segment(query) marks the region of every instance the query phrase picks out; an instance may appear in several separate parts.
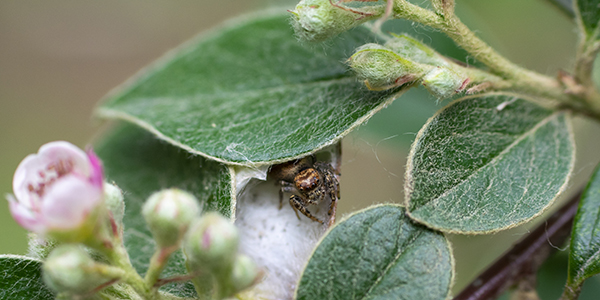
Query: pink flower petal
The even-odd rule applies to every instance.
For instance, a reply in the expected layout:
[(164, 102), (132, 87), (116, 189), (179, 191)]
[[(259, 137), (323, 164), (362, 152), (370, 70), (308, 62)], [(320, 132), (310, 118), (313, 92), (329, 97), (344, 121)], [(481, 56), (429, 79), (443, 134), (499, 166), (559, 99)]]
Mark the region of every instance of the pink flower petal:
[(102, 200), (102, 190), (90, 183), (89, 181), (74, 175), (68, 175), (59, 180), (49, 188), (43, 200), (40, 213), (46, 226), (50, 229), (72, 229), (81, 225), (94, 209), (98, 207)]
[(91, 172), (89, 160), (85, 152), (74, 145), (65, 141), (55, 141), (46, 144), (41, 147), (38, 152), (38, 155), (42, 161), (48, 164), (62, 160), (66, 160), (73, 163), (73, 172), (85, 177), (89, 177)]
[(28, 189), (29, 183), (33, 180), (39, 180), (39, 174), (40, 164), (36, 154), (29, 154), (26, 158), (22, 160), (14, 174), (13, 181), (13, 191), (16, 197), (21, 204), (29, 208), (35, 207), (38, 200), (38, 197), (32, 198)]
[(40, 234), (44, 234), (44, 229), (45, 227), (38, 216), (37, 216), (28, 208), (16, 201), (12, 195), (7, 195), (7, 199), (9, 203), (9, 207), (11, 214), (17, 223), (24, 228), (30, 231)]
[(103, 186), (104, 177), (102, 164), (100, 160), (91, 148), (88, 148), (86, 152), (90, 163), (91, 169), (90, 180), (92, 184), (100, 188), (104, 187)]

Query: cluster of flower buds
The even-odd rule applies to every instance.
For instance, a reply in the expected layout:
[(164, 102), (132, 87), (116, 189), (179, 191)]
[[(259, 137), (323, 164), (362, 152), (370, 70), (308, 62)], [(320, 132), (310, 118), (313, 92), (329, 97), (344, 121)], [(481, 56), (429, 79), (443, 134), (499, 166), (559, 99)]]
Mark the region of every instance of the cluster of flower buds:
[[(364, 2), (369, 2), (371, 1), (357, 0), (302, 0), (297, 5), (293, 11), (289, 11), (293, 14), (293, 20), (292, 24), (297, 35), (301, 40), (319, 42), (327, 39), (359, 25), (367, 21), (376, 19), (382, 16), (385, 10), (385, 5), (378, 3), (374, 5), (364, 5)], [(361, 3), (360, 7), (350, 6), (351, 2)]]
[(238, 230), (232, 222), (217, 213), (207, 213), (201, 218), (194, 221), (187, 236), (184, 241), (183, 247), (187, 260), (187, 267), (190, 273), (199, 275), (192, 280), (199, 292), (211, 294), (212, 299), (220, 299), (230, 297), (256, 283), (260, 278), (260, 271), (251, 259), (244, 255), (238, 253), (238, 247), (239, 239)]
[(349, 60), (350, 67), (355, 71), (359, 78), (363, 79), (370, 90), (384, 90), (400, 86), (407, 83), (419, 82), (435, 96), (440, 99), (449, 97), (464, 90), (469, 82), (468, 76), (462, 72), (460, 68), (430, 48), (406, 35), (395, 36), (383, 45), (375, 44), (367, 44), (359, 47)]
[[(117, 186), (105, 182), (101, 162), (91, 150), (85, 152), (68, 142), (52, 142), (41, 147), (38, 153), (26, 157), (17, 168), (13, 182), (14, 196), (8, 195), (9, 206), (14, 219), (22, 226), (34, 234), (31, 253), (44, 260), (43, 277), (46, 284), (57, 292), (59, 297), (70, 299), (91, 297), (96, 293), (120, 283), (130, 286), (129, 290), (137, 295), (132, 298), (155, 298), (158, 292), (157, 282), (172, 253), (184, 246), (191, 274), (182, 274), (181, 280), (188, 280), (192, 277), (200, 295), (221, 295), (210, 299), (220, 299), (231, 296), (256, 282), (260, 272), (254, 263), (247, 257), (237, 253), (238, 233), (231, 221), (215, 213), (200, 216), (200, 204), (192, 194), (176, 189), (170, 189), (157, 192), (151, 195), (142, 208), (142, 214), (157, 244), (157, 248), (144, 279), (135, 271), (123, 244), (123, 220), (125, 211), (123, 194)], [(206, 282), (210, 282), (210, 288), (206, 289)], [(210, 280), (206, 281), (208, 273)]]

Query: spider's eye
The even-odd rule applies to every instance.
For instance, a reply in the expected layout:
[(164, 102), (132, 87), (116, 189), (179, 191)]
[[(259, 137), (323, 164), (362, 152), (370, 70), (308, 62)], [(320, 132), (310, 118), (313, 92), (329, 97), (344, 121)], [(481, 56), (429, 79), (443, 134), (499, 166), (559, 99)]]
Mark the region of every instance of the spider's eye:
[(320, 183), (320, 177), (317, 171), (313, 168), (309, 168), (300, 172), (295, 178), (296, 185), (299, 190), (304, 191), (315, 189)]

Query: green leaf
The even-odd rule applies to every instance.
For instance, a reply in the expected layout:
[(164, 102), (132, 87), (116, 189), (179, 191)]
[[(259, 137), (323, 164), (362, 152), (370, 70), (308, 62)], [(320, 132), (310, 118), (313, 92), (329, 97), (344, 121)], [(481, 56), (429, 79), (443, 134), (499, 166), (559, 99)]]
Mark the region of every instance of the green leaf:
[(493, 232), (512, 227), (529, 220), (538, 215), (551, 204), (558, 194), (565, 188), (574, 163), (574, 143), (568, 113), (543, 108), (518, 96), (496, 94), (463, 98), (452, 103), (432, 117), (419, 133), (412, 147), (407, 166), (405, 192), (410, 217), (440, 231), (475, 234)]
[(383, 108), (399, 95), (400, 91), (370, 92), (348, 71), (345, 61), (359, 45), (376, 40), (368, 30), (361, 27), (346, 33), (324, 45), (302, 44), (295, 39), (287, 15), (263, 15), (258, 18), (246, 19), (191, 41), (160, 60), (115, 93), (109, 96), (97, 112), (102, 117), (124, 119), (139, 125), (163, 139), (190, 152), (223, 162), (239, 164), (268, 164), (306, 155), (336, 142), (353, 128), (364, 122), (375, 112)]
[(576, 8), (578, 11), (578, 16), (584, 28), (586, 35), (591, 36), (597, 36), (598, 34), (597, 29), (598, 31), (600, 20), (600, 0), (576, 0)]
[(296, 299), (301, 300), (318, 299), (322, 300), (341, 299), (347, 300), (360, 299), (446, 299), (449, 295), (453, 277), (453, 260), (449, 244), (443, 235), (422, 226), (413, 223), (405, 214), (403, 207), (395, 205), (380, 205), (356, 213), (336, 225), (322, 240), (312, 255), (303, 273), (296, 294)]
[[(176, 187), (191, 193), (199, 199), (204, 211), (217, 211), (228, 217), (234, 217), (235, 200), (231, 193), (232, 189), (232, 179), (228, 168), (219, 163), (196, 156), (191, 156), (187, 152), (161, 141), (151, 134), (133, 125), (125, 125), (116, 129), (96, 146), (96, 151), (102, 160), (108, 180), (113, 181), (123, 190), (126, 203), (126, 211), (124, 219), (125, 231), (125, 243), (133, 264), (137, 271), (144, 275), (156, 246), (141, 214), (141, 206), (150, 194), (161, 189)], [(167, 277), (186, 273), (183, 257), (180, 251), (170, 259), (168, 266), (160, 277)], [(191, 283), (166, 286), (166, 290), (176, 295), (186, 297), (194, 296), (195, 292)]]
[(600, 168), (597, 168), (589, 182), (581, 198), (578, 211), (575, 217), (571, 238), (570, 247), (568, 285), (574, 287), (580, 286), (585, 279), (600, 273)]
[(42, 262), (37, 260), (22, 256), (12, 255), (0, 255), (0, 299), (21, 300), (46, 300), (54, 299), (54, 294), (43, 282), (41, 275)]

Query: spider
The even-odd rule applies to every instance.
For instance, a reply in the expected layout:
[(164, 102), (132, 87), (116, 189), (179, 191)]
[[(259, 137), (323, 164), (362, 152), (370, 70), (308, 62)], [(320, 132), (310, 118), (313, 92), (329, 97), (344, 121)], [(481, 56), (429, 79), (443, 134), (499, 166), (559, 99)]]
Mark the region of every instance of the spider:
[(316, 205), (325, 199), (326, 195), (329, 195), (331, 201), (328, 214), (331, 221), (339, 197), (339, 183), (330, 164), (323, 162), (316, 162), (315, 156), (308, 156), (301, 159), (284, 163), (273, 167), (269, 173), (276, 178), (280, 187), (279, 196), (280, 204), (279, 208), (282, 208), (284, 193), (292, 193), (289, 199), (290, 204), (299, 219), (298, 211), (314, 221), (324, 224), (325, 222), (317, 218), (307, 209), (307, 205), (311, 204)]

